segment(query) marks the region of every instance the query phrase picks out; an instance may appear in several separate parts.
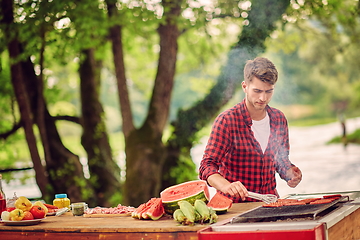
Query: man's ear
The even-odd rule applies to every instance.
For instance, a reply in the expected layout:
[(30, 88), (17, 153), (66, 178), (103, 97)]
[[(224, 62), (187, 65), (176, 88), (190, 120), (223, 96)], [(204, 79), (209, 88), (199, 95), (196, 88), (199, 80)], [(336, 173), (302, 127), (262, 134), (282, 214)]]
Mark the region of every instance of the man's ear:
[(245, 92), (247, 86), (245, 82), (246, 81), (242, 81), (242, 83), (241, 83), (243, 91)]

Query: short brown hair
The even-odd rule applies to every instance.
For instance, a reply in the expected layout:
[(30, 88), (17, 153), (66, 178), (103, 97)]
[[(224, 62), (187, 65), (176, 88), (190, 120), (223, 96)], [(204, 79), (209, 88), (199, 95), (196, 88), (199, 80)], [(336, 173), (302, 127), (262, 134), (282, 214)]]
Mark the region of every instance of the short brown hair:
[(269, 83), (273, 85), (275, 84), (278, 78), (278, 74), (277, 70), (275, 66), (271, 61), (266, 58), (260, 57), (258, 57), (253, 60), (248, 60), (244, 68), (244, 78), (245, 82), (251, 82), (253, 78), (254, 77), (255, 77), (264, 82)]

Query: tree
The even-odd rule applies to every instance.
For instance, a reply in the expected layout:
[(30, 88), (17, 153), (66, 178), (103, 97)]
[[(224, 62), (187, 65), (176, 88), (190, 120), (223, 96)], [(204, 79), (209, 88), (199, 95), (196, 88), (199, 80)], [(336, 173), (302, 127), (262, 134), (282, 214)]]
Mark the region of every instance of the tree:
[(88, 155), (88, 163), (91, 174), (90, 179), (91, 185), (93, 186), (97, 199), (96, 203), (101, 204), (101, 206), (111, 206), (110, 200), (120, 188), (120, 170), (118, 165), (113, 161), (111, 149), (104, 121), (104, 111), (99, 100), (100, 77), (101, 61), (95, 59), (94, 49), (87, 49), (83, 51), (84, 59), (80, 64), (80, 70), (79, 68), (81, 82), (80, 86), (81, 92), (82, 112), (81, 124), (84, 130), (81, 141)]
[[(94, 59), (91, 51), (85, 51), (85, 61), (81, 63), (80, 74), (82, 80), (82, 86), (84, 99), (89, 105), (83, 105), (83, 118), (84, 132), (83, 143), (90, 159), (89, 165), (93, 172), (91, 179), (94, 183), (90, 185), (89, 180), (85, 178), (82, 165), (78, 156), (69, 151), (63, 144), (55, 124), (56, 119), (49, 114), (43, 94), (42, 75), (36, 77), (34, 64), (30, 59), (30, 55), (35, 53), (27, 50), (30, 42), (18, 37), (13, 38), (8, 30), (4, 29), (9, 41), (18, 48), (18, 53), (10, 55), (13, 61), (12, 68), (17, 67), (17, 71), (12, 72), (13, 85), (15, 92), (20, 92), (19, 97), (26, 97), (28, 93), (30, 98), (24, 101), (17, 100), (19, 104), (24, 102), (30, 105), (28, 112), (21, 108), (22, 118), (28, 120), (26, 125), (31, 131), (33, 124), (28, 116), (36, 116), (34, 123), (39, 127), (46, 164), (44, 168), (39, 158), (32, 156), (37, 178), (42, 177), (42, 181), (38, 181), (44, 199), (48, 201), (52, 200), (55, 192), (66, 192), (73, 201), (86, 201), (91, 205), (109, 205), (110, 196), (119, 185), (118, 179), (112, 180), (120, 173), (116, 172), (117, 166), (113, 161), (102, 117), (103, 113), (102, 108), (98, 101), (99, 81), (97, 72), (98, 68), (91, 64)], [(43, 70), (44, 54), (46, 43), (46, 34), (50, 34), (47, 30), (57, 19), (51, 19), (49, 9), (57, 11), (57, 7), (63, 8), (63, 5), (54, 5), (45, 2), (35, 6), (31, 5), (29, 9), (37, 11), (38, 17), (48, 16), (50, 24), (46, 21), (42, 25), (30, 17), (27, 21), (34, 24), (36, 31), (30, 33), (33, 37), (42, 39), (39, 50), (41, 70)], [(26, 24), (15, 23), (12, 10), (2, 13), (10, 16), (5, 19), (7, 26), (14, 25), (26, 27)], [(28, 146), (34, 146), (30, 150), (36, 153), (37, 149), (35, 136), (28, 140)], [(80, 123), (79, 118), (63, 117), (74, 122)], [(3, 1), (5, 8), (12, 5), (12, 1)], [(20, 9), (27, 10), (29, 6), (25, 3)], [(23, 87), (21, 84), (21, 78), (27, 78)], [(9, 52), (17, 49), (9, 45)], [(92, 70), (88, 75), (86, 67)], [(91, 6), (84, 3), (84, 8)], [(20, 93), (22, 87), (27, 88)], [(29, 136), (34, 136), (30, 131)], [(94, 188), (97, 194), (95, 198)], [(21, 59), (21, 55), (26, 56)]]
[(288, 94), (286, 101), (289, 105), (295, 102), (302, 104), (307, 104), (312, 106), (317, 117), (335, 117), (339, 115), (357, 116), (359, 112), (357, 107), (359, 103), (357, 91), (359, 68), (359, 60), (356, 54), (359, 48), (359, 28), (357, 23), (359, 19), (359, 3), (355, 1), (333, 1), (325, 2), (314, 0), (301, 3), (293, 3), (285, 18), (288, 22), (285, 28), (277, 30), (277, 37), (268, 41), (269, 51), (273, 52), (283, 62), (281, 66), (288, 80), (287, 86), (280, 90), (282, 96)]
[(255, 57), (261, 54), (265, 51), (265, 40), (276, 28), (276, 24), (289, 5), (289, 1), (252, 1), (251, 9), (247, 19), (249, 24), (243, 27), (238, 43), (229, 51), (227, 64), (223, 68), (217, 83), (206, 97), (187, 110), (179, 110), (177, 118), (173, 123), (174, 127), (174, 131), (168, 142), (167, 148), (168, 150), (168, 157), (164, 169), (163, 188), (178, 183), (176, 178), (170, 176), (172, 169), (177, 168), (181, 163), (180, 159), (190, 159), (190, 152), (197, 132), (209, 123), (219, 111), (232, 97), (236, 90), (239, 86), (243, 75), (242, 71), (246, 61)]
[[(34, 167), (40, 174), (36, 174), (36, 180), (39, 187), (41, 191), (46, 192), (48, 180), (43, 173), (45, 172), (43, 167), (41, 161), (38, 150), (36, 144), (36, 138), (32, 127), (34, 121), (31, 109), (29, 102), (29, 97), (26, 91), (26, 86), (24, 78), (23, 73), (21, 62), (16, 63), (12, 64), (11, 69), (12, 78), (11, 79), (14, 89), (15, 94), (19, 107), (21, 115), (22, 123), (24, 127), (25, 132), (25, 136), (28, 144), (29, 150), (33, 160)], [(5, 0), (1, 2), (1, 6), (3, 17), (1, 20), (1, 23), (6, 25), (4, 33), (9, 40), (7, 44), (10, 58), (15, 59), (19, 58), (21, 51), (20, 47), (21, 45), (16, 37), (11, 37), (11, 31), (14, 30), (9, 28), (14, 23), (12, 1), (10, 0)]]
[[(264, 50), (263, 42), (275, 27), (274, 22), (279, 19), (288, 5), (287, 0), (280, 4), (270, 1), (254, 1), (249, 17), (250, 24), (245, 28), (238, 44), (229, 55), (229, 65), (225, 67), (218, 83), (206, 98), (188, 111), (180, 111), (177, 119), (173, 124), (175, 129), (166, 147), (162, 140), (164, 128), (168, 119), (171, 93), (174, 79), (177, 48), (177, 40), (180, 34), (177, 24), (181, 11), (181, 1), (163, 1), (164, 21), (159, 24), (158, 30), (160, 41), (159, 63), (147, 116), (142, 126), (136, 130), (133, 123), (126, 85), (126, 81), (121, 47), (119, 47), (121, 40), (119, 33), (121, 26), (114, 26), (111, 30), (113, 52), (116, 59), (115, 63), (121, 109), (124, 123), (123, 128), (126, 146), (126, 161), (125, 204), (134, 204), (135, 206), (147, 201), (150, 197), (157, 196), (161, 189), (176, 182), (176, 179), (168, 174), (174, 166), (178, 166), (181, 158), (189, 159), (189, 154), (196, 132), (206, 125), (219, 110), (232, 96), (239, 81), (245, 60), (254, 57)], [(109, 10), (114, 9), (112, 3), (108, 1)], [(109, 11), (110, 16), (116, 13)], [(262, 12), (265, 7), (268, 11)]]
[[(45, 57), (50, 45), (57, 44), (58, 50), (65, 49), (75, 55), (80, 52), (80, 70), (83, 117), (71, 119), (83, 124), (84, 130), (82, 142), (88, 154), (92, 179), (103, 179), (105, 183), (112, 183), (116, 189), (117, 184), (111, 176), (107, 179), (107, 171), (114, 174), (113, 164), (103, 164), (104, 168), (99, 167), (93, 159), (100, 159), (102, 151), (107, 157), (98, 162), (102, 163), (111, 158), (102, 118), (103, 111), (98, 99), (100, 59), (95, 58), (94, 49), (102, 44), (107, 31), (111, 39), (113, 56), (123, 123), (122, 128), (125, 140), (126, 163), (125, 204), (138, 205), (159, 194), (160, 189), (178, 182), (178, 177), (170, 174), (176, 168), (189, 167), (193, 173), (186, 177), (191, 178), (195, 172), (189, 154), (197, 131), (204, 127), (233, 95), (240, 81), (245, 60), (256, 56), (264, 51), (264, 41), (274, 28), (275, 21), (279, 19), (288, 3), (259, 0), (253, 2), (247, 18), (248, 24), (244, 27), (238, 44), (233, 47), (228, 56), (228, 62), (210, 93), (188, 110), (179, 110), (176, 120), (172, 124), (173, 132), (166, 143), (163, 139), (165, 130), (168, 126), (170, 103), (176, 69), (179, 37), (189, 29), (204, 26), (209, 16), (223, 18), (230, 16), (240, 16), (240, 11), (236, 10), (237, 2), (219, 1), (220, 6), (225, 10), (218, 14), (216, 8), (206, 12), (202, 7), (190, 7), (185, 1), (165, 0), (156, 4), (164, 10), (161, 14), (149, 10), (145, 2), (138, 2), (140, 7), (127, 8), (126, 4), (119, 5), (116, 1), (107, 0), (108, 21), (104, 21), (103, 16), (93, 3), (85, 1), (75, 4), (67, 1), (60, 3), (40, 3), (36, 6), (23, 4), (23, 9), (36, 13), (34, 17), (26, 20), (37, 24), (37, 19), (47, 19), (43, 25), (33, 24), (42, 30), (31, 34), (35, 39), (41, 39), (41, 46), (30, 52), (23, 52), (28, 56), (35, 54), (40, 56), (39, 64), (43, 70), (48, 62)], [(126, 24), (127, 14), (145, 19), (150, 17), (154, 19), (150, 26), (157, 24), (157, 31), (160, 49), (157, 70), (145, 120), (140, 127), (135, 127), (129, 94), (123, 52), (122, 31)], [(51, 183), (56, 191), (65, 189), (70, 186), (81, 195), (73, 193), (74, 198), (88, 196), (94, 191), (101, 191), (101, 185), (88, 187), (89, 182), (84, 178), (78, 156), (74, 155), (63, 146), (55, 125), (55, 118), (48, 113), (45, 99), (41, 94), (42, 84), (34, 73), (33, 61), (28, 61), (27, 69), (33, 79), (32, 85), (39, 89), (31, 102), (33, 113), (42, 118), (36, 122), (39, 127), (43, 126), (41, 133), (45, 154), (46, 166), (50, 175)], [(71, 25), (58, 31), (50, 30), (59, 20), (70, 18)], [(60, 182), (56, 173), (65, 167), (66, 171), (61, 173), (72, 179)], [(181, 15), (186, 10), (192, 12), (197, 18), (184, 20)], [(65, 41), (60, 42), (50, 41), (55, 34)], [(93, 27), (97, 24), (101, 25), (96, 33), (97, 37), (93, 37)], [(24, 41), (24, 49), (29, 51), (31, 43)], [(75, 164), (75, 170), (67, 169), (68, 163)], [(94, 116), (88, 114), (92, 108), (96, 110)], [(63, 46), (71, 41), (71, 49)], [(43, 112), (38, 113), (40, 102)], [(107, 191), (115, 191), (113, 187), (109, 187)], [(65, 15), (60, 9), (66, 9)], [(35, 92), (29, 88), (28, 92)], [(92, 150), (101, 149), (101, 152)], [(84, 189), (89, 189), (86, 194)], [(62, 188), (58, 183), (63, 184)]]

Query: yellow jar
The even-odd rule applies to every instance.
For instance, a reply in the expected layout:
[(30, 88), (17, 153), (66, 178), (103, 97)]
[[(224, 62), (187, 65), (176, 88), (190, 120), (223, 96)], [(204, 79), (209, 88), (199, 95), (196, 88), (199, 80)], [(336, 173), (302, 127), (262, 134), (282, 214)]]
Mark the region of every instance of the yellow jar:
[(64, 207), (70, 208), (70, 200), (71, 199), (67, 198), (67, 194), (57, 194), (56, 193), (55, 198), (53, 201), (53, 205), (58, 207), (59, 208), (66, 208)]

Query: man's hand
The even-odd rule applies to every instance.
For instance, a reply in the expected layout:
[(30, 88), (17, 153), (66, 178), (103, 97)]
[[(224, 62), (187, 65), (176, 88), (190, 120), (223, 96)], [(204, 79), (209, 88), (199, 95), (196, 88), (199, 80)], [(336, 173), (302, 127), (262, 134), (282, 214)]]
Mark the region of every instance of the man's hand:
[(287, 175), (290, 179), (287, 183), (290, 187), (294, 188), (299, 184), (302, 179), (302, 175), (301, 171), (298, 167), (294, 166), (287, 171)]
[(245, 201), (246, 197), (248, 196), (248, 192), (244, 185), (239, 181), (235, 181), (237, 182), (233, 182), (226, 185), (221, 189), (219, 190), (226, 194), (230, 194), (230, 195), (235, 197), (240, 198), (243, 200), (241, 201)]
[(219, 174), (214, 174), (210, 176), (209, 176), (207, 180), (209, 184), (218, 190), (226, 194), (228, 194), (232, 196), (237, 198), (241, 198), (244, 202), (248, 194), (248, 192), (245, 186), (239, 181), (233, 182), (231, 183)]

